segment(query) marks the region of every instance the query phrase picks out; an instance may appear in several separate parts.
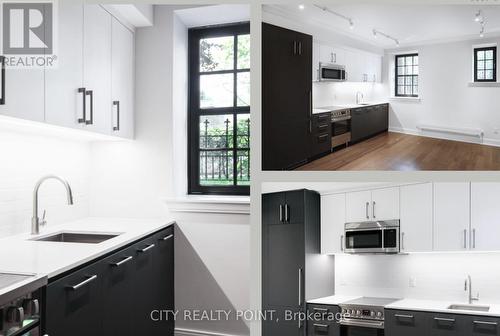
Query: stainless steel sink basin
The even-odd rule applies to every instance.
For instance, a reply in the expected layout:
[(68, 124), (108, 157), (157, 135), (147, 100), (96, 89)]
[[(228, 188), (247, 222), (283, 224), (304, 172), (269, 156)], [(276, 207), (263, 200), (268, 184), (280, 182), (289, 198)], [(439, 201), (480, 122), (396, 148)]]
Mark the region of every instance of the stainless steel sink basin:
[(100, 233), (93, 233), (71, 232), (60, 232), (51, 235), (32, 239), (30, 240), (40, 241), (53, 242), (76, 243), (97, 244), (110, 239), (118, 236), (120, 234)]
[(489, 306), (474, 305), (462, 304), (453, 304), (448, 307), (448, 309), (455, 310), (475, 311), (486, 312), (488, 312), (490, 308)]

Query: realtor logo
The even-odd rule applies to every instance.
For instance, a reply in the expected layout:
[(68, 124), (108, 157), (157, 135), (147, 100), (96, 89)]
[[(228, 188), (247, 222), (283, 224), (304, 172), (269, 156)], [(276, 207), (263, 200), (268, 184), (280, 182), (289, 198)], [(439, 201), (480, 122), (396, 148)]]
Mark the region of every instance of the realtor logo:
[(13, 55), (45, 55), (53, 53), (53, 3), (3, 3), (3, 53)]

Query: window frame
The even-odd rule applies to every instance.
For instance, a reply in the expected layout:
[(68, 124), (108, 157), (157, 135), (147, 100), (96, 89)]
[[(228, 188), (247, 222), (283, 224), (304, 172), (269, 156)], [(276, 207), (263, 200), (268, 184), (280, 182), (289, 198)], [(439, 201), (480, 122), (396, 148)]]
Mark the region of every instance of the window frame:
[[(394, 76), (394, 93), (395, 97), (404, 97), (417, 98), (419, 97), (419, 93), (415, 94), (398, 94), (398, 77), (402, 77), (406, 79), (406, 77), (412, 76), (412, 78), (416, 76), (418, 79), (418, 85), (416, 86), (420, 87), (420, 81), (419, 77), (420, 73), (420, 68), (419, 70), (419, 74), (415, 75), (398, 75), (398, 59), (401, 58), (418, 56), (419, 58), (419, 64), (417, 65), (418, 69), (420, 65), (420, 59), (419, 54), (420, 53), (416, 52), (414, 53), (396, 54), (394, 60), (395, 65), (394, 66), (395, 71)], [(420, 92), (420, 89), (417, 91)], [(412, 86), (413, 88), (413, 83)]]
[[(236, 42), (234, 48), (235, 66), (230, 70), (211, 71), (210, 74), (221, 74), (230, 73), (234, 74), (233, 107), (207, 108), (200, 108), (200, 75), (204, 73), (200, 71), (199, 42), (201, 39), (227, 36), (232, 35), (243, 35), (250, 34), (250, 22), (239, 22), (229, 24), (192, 28), (188, 30), (188, 126), (188, 194), (223, 195), (250, 195), (250, 186), (239, 185), (221, 186), (205, 186), (201, 185), (199, 179), (200, 169), (200, 149), (199, 124), (201, 115), (216, 115), (229, 114), (233, 115), (233, 148), (231, 149), (233, 154), (233, 178), (236, 183), (237, 171), (237, 153), (242, 150), (236, 147), (237, 137), (237, 116), (240, 114), (246, 114), (250, 113), (250, 106), (237, 106), (237, 79), (236, 74), (246, 72), (250, 73), (250, 69), (238, 69), (236, 65), (238, 47)], [(248, 160), (250, 160), (250, 149), (248, 149)]]
[[(474, 82), (485, 83), (483, 82), (489, 83), (493, 82), (497, 82), (497, 46), (490, 46), (486, 47), (474, 47), (473, 52), (473, 56), (474, 62), (473, 66), (474, 72)], [(477, 74), (478, 76), (478, 69), (477, 65), (478, 59), (477, 55), (479, 51), (487, 51), (492, 49), (493, 53), (493, 78), (491, 79), (478, 79)]]

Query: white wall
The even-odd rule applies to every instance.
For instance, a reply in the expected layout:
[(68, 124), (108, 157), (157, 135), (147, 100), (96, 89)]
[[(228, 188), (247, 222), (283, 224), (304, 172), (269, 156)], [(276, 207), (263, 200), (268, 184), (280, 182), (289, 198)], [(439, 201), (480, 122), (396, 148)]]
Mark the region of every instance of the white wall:
[[(500, 116), (498, 107), (500, 103), (500, 87), (469, 87), (468, 83), (472, 81), (473, 45), (495, 42), (499, 44), (500, 38), (425, 45), (410, 49), (419, 53), (419, 87), (421, 101), (391, 100), (390, 128), (411, 133), (417, 133), (417, 124), (429, 124), (443, 127), (462, 128), (478, 128), (484, 130), (485, 142), (500, 145)], [(394, 54), (395, 50), (391, 50), (386, 53), (387, 83), (386, 92), (392, 93)], [(405, 52), (404, 48), (397, 52)]]
[[(500, 264), (500, 253), (453, 253), (445, 254), (434, 253), (430, 254), (390, 255), (335, 255), (336, 294), (422, 299), (466, 302), (468, 295), (464, 290), (464, 282), (467, 274), (471, 274), (474, 294), (480, 292), (480, 302), (489, 303), (500, 303), (500, 289), (497, 282), (500, 277), (500, 268), (494, 266)], [(416, 278), (416, 287), (410, 287), (410, 278)]]
[(1, 129), (0, 134), (0, 237), (3, 237), (24, 232), (29, 232), (31, 227), (33, 189), (37, 181), (43, 176), (49, 174), (59, 175), (68, 180), (72, 188), (74, 197), (74, 206), (67, 206), (66, 191), (63, 185), (56, 181), (47, 181), (40, 187), (39, 198), (40, 217), (46, 208), (48, 226), (88, 216), (89, 208), (90, 151), (90, 145), (84, 142), (65, 140), (44, 135), (40, 135)]

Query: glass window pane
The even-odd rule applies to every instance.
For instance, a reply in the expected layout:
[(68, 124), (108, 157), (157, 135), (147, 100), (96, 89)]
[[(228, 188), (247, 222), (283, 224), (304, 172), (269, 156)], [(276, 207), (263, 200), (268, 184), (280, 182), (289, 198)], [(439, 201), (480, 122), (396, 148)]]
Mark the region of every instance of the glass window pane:
[(414, 56), (413, 59), (413, 65), (418, 65), (418, 55), (416, 56)]
[(398, 77), (398, 85), (404, 85), (405, 81), (405, 77)]
[(400, 75), (404, 75), (405, 73), (405, 67), (398, 67), (398, 73), (396, 74)]
[(413, 73), (413, 66), (406, 66), (406, 74), (408, 75), (412, 75)]
[(205, 186), (226, 186), (234, 185), (233, 176), (233, 151), (201, 151), (200, 153), (200, 185)]
[(221, 37), (202, 39), (200, 41), (200, 71), (204, 72), (213, 71), (234, 69), (234, 36), (224, 36), (226, 37)]
[(249, 106), (250, 104), (250, 72), (244, 72), (242, 73), (238, 73), (237, 76), (237, 106)]
[(477, 51), (477, 59), (480, 60), (484, 60), (485, 54), (485, 52), (483, 51)]
[(405, 64), (404, 60), (406, 59), (403, 57), (398, 57), (397, 60), (398, 60), (397, 63), (398, 66), (404, 66)]
[(413, 64), (413, 57), (411, 56), (407, 56), (405, 61), (405, 65), (408, 66)]
[(248, 34), (246, 35), (239, 35), (237, 36), (238, 42), (238, 56), (237, 65), (238, 69), (249, 69), (250, 67), (250, 35)]
[(493, 68), (493, 60), (487, 60), (489, 61), (485, 61), (485, 69), (489, 69), (492, 70)]
[(408, 85), (412, 85), (412, 77), (408, 76), (407, 78), (406, 76), (406, 83), (404, 84)]
[(230, 107), (234, 105), (233, 99), (234, 85), (233, 81), (234, 75), (232, 74), (212, 74), (208, 75), (200, 75), (200, 108)]
[(412, 87), (410, 84), (409, 86), (405, 86), (406, 90), (405, 88), (405, 94), (407, 95), (411, 95), (412, 93)]
[(249, 151), (238, 151), (237, 154), (237, 185), (250, 185), (250, 162)]
[(478, 61), (477, 64), (477, 68), (480, 69), (484, 69), (485, 62), (483, 61)]
[(482, 70), (478, 70), (477, 73), (477, 78), (480, 79), (485, 79), (484, 76), (484, 71)]
[(413, 73), (414, 75), (418, 75), (419, 71), (418, 70), (418, 66), (414, 66), (413, 69)]
[(492, 80), (493, 78), (493, 71), (491, 70), (486, 70), (485, 73), (485, 78), (483, 79)]
[(485, 53), (485, 59), (493, 59), (493, 50), (487, 50)]
[(419, 77), (415, 76), (413, 78), (413, 85), (418, 85), (418, 78)]
[(418, 95), (418, 86), (413, 86), (413, 93), (414, 95)]
[(250, 114), (238, 114), (237, 117), (237, 147), (238, 149), (243, 148), (250, 148)]
[(406, 88), (403, 86), (398, 86), (397, 91), (398, 95), (404, 95), (405, 93), (404, 89)]
[(233, 115), (228, 114), (226, 115), (204, 115), (200, 116), (199, 133), (199, 141), (200, 149), (212, 149), (233, 148)]

